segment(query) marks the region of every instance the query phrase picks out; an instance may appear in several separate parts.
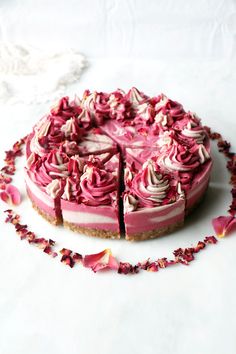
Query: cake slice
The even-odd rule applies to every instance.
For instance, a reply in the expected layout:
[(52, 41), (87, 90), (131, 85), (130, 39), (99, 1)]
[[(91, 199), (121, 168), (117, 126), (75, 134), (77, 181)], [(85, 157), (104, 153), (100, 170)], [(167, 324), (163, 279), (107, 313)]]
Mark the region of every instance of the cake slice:
[(125, 231), (127, 240), (143, 240), (157, 237), (174, 230), (182, 225), (184, 221), (185, 209), (185, 201), (184, 194), (181, 190), (181, 186), (174, 181), (169, 174), (164, 173), (154, 161), (148, 160), (143, 166), (141, 171), (137, 173), (133, 169), (130, 174), (126, 174), (125, 179), (126, 189), (123, 196)]
[(68, 157), (64, 154), (60, 153), (57, 151), (53, 151), (42, 157), (36, 154), (32, 153), (27, 161), (27, 165), (25, 168), (25, 180), (27, 193), (31, 201), (34, 208), (47, 220), (56, 225), (62, 223), (62, 218), (60, 204), (60, 199), (64, 189), (64, 180), (68, 175)]
[(61, 206), (63, 221), (64, 225), (75, 231), (89, 235), (105, 238), (120, 238), (120, 217), (119, 213), (120, 177), (120, 155), (117, 153), (104, 163), (97, 155), (91, 158), (86, 162), (82, 172), (71, 176), (67, 178), (61, 201)]

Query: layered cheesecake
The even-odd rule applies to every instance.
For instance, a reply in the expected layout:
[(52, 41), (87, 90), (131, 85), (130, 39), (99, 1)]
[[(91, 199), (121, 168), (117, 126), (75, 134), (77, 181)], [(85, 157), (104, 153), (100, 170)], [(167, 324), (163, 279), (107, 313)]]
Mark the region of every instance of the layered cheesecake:
[(120, 90), (110, 93), (86, 91), (81, 99), (77, 97), (71, 101), (65, 96), (33, 128), (32, 132), (28, 137), (26, 148), (27, 163), (25, 169), (25, 180), (28, 195), (35, 209), (53, 224), (62, 224), (79, 233), (106, 238), (118, 238), (122, 235), (128, 240), (142, 240), (156, 237), (170, 232), (184, 224), (185, 217), (202, 199), (208, 186), (212, 164), (209, 138), (199, 118), (194, 113), (186, 112), (181, 104), (171, 100), (164, 95), (149, 97), (133, 87), (128, 93)]

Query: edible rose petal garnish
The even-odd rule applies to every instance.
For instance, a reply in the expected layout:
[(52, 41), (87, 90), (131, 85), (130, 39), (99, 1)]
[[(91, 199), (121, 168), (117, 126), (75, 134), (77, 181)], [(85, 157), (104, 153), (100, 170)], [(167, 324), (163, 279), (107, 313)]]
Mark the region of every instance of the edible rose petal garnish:
[(105, 250), (97, 254), (85, 255), (83, 262), (84, 267), (90, 268), (95, 272), (99, 271), (103, 269), (110, 269), (117, 270), (119, 267), (117, 260), (113, 257), (110, 249), (105, 249)]
[[(164, 269), (172, 265), (182, 264), (187, 265), (195, 259), (194, 255), (202, 250), (208, 245), (217, 243), (215, 236), (206, 236), (204, 240), (199, 242), (195, 247), (185, 248), (178, 248), (173, 253), (175, 259), (169, 260), (166, 258), (162, 258), (152, 261), (149, 259), (143, 262), (139, 262), (134, 265), (128, 262), (119, 262), (112, 256), (111, 251), (107, 249), (99, 253), (83, 256), (80, 254), (64, 248), (59, 252), (62, 254), (61, 261), (72, 268), (77, 262), (89, 268), (96, 272), (102, 269), (114, 270), (121, 274), (136, 274), (141, 270), (145, 270), (151, 272), (156, 272), (160, 269)], [(221, 134), (211, 131), (210, 127), (205, 127), (209, 135), (212, 140), (217, 140), (217, 144), (219, 152), (223, 153), (228, 160), (227, 167), (231, 175), (230, 182), (233, 187), (231, 191), (232, 199), (228, 212), (232, 216), (221, 216), (216, 218), (212, 221), (215, 231), (218, 236), (225, 236), (236, 224), (235, 218), (236, 212), (236, 154), (230, 152), (230, 143), (222, 139)], [(2, 200), (7, 200), (10, 194), (16, 204), (19, 202), (19, 195), (13, 191), (12, 186), (10, 186), (10, 193), (7, 187), (12, 181), (12, 175), (14, 175), (16, 170), (15, 165), (15, 161), (17, 157), (22, 155), (22, 147), (24, 146), (27, 136), (14, 144), (12, 150), (7, 151), (5, 161), (6, 165), (0, 170), (0, 191)], [(20, 223), (20, 215), (14, 213), (11, 209), (4, 211), (7, 213), (6, 222), (14, 225), (15, 229), (21, 240), (25, 240), (43, 250), (43, 252), (55, 258), (58, 254), (54, 251), (55, 241), (41, 237), (36, 237), (35, 233), (28, 230), (28, 226)]]
[(217, 236), (220, 237), (225, 237), (236, 225), (236, 218), (233, 216), (220, 216), (216, 218), (215, 217), (212, 221), (212, 224)]
[(21, 201), (21, 196), (19, 190), (14, 186), (10, 184), (12, 181), (12, 177), (15, 173), (16, 169), (15, 164), (16, 158), (23, 155), (23, 153), (22, 149), (26, 141), (27, 136), (18, 141), (13, 145), (12, 149), (5, 152), (5, 164), (0, 170), (0, 190), (2, 190), (0, 193), (0, 199), (5, 202), (11, 205), (19, 205)]
[(27, 240), (29, 244), (34, 245), (50, 256), (55, 257), (57, 256), (57, 253), (53, 250), (54, 244), (55, 246), (55, 241), (41, 237), (36, 237), (35, 233), (28, 230), (28, 226), (20, 223), (20, 215), (15, 213), (14, 212), (13, 210), (9, 209), (4, 212), (8, 215), (7, 216), (4, 222), (13, 224), (14, 225), (16, 233), (17, 233), (21, 240)]
[(21, 195), (18, 189), (14, 186), (10, 184), (7, 184), (5, 188), (1, 193), (0, 191), (0, 196), (1, 200), (9, 204), (10, 205), (19, 205), (21, 202)]

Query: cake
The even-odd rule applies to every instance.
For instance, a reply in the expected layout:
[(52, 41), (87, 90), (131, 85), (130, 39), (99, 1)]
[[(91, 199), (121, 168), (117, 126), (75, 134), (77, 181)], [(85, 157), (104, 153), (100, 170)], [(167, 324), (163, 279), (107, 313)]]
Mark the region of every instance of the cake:
[(63, 224), (74, 231), (104, 238), (119, 238), (123, 236), (128, 240), (142, 240), (157, 237), (170, 232), (183, 225), (185, 218), (199, 203), (207, 190), (212, 164), (208, 134), (197, 115), (191, 112), (186, 112), (181, 104), (171, 100), (162, 94), (151, 98), (132, 87), (127, 93), (121, 90), (110, 93), (85, 91), (81, 100), (77, 96), (72, 100), (64, 96), (33, 128), (27, 139), (25, 177), (27, 192), (33, 206), (42, 216), (55, 225)]

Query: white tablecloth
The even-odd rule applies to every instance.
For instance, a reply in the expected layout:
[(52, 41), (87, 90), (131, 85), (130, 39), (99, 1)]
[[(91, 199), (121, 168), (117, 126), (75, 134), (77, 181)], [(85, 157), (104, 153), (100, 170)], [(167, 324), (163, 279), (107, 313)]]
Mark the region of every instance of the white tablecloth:
[[(232, 235), (198, 254), (195, 261), (188, 267), (178, 266), (154, 273), (143, 272), (133, 276), (124, 276), (110, 272), (96, 273), (78, 266), (71, 269), (18, 239), (11, 225), (3, 224), (5, 206), (0, 204), (0, 354), (62, 354), (66, 353), (97, 354), (143, 353), (190, 354), (234, 354), (236, 350), (235, 328), (236, 324), (236, 275), (235, 258), (236, 234)], [(205, 124), (222, 133), (225, 138), (233, 143), (236, 151), (235, 94), (236, 87), (235, 34), (235, 19), (236, 13), (234, 1), (167, 1), (163, 2), (121, 1), (19, 1), (14, 0), (0, 2), (1, 39), (22, 42), (26, 41), (31, 45), (60, 48), (74, 47), (88, 56), (89, 66), (78, 82), (64, 94), (82, 93), (84, 89), (112, 90), (118, 87), (127, 89), (134, 85), (151, 95), (163, 92), (172, 98), (183, 103), (186, 108), (197, 112)], [(229, 187), (224, 158), (213, 147), (214, 165), (210, 186), (205, 200), (196, 212), (189, 217), (184, 228), (166, 237), (142, 243), (132, 243), (94, 239), (52, 226), (38, 216), (31, 206), (25, 195), (22, 170), (24, 161), (20, 159), (18, 166), (21, 171), (16, 175), (15, 184), (21, 189), (24, 199), (19, 209), (24, 222), (39, 235), (55, 239), (60, 247), (67, 247), (84, 254), (98, 252), (110, 246), (117, 259), (134, 262), (151, 258), (170, 256), (173, 249), (194, 245), (206, 235), (211, 235), (213, 231), (210, 221), (213, 217), (226, 213), (230, 199)], [(11, 147), (12, 143), (29, 132), (32, 126), (47, 109), (47, 105), (1, 105), (0, 155), (3, 159), (3, 151)]]

